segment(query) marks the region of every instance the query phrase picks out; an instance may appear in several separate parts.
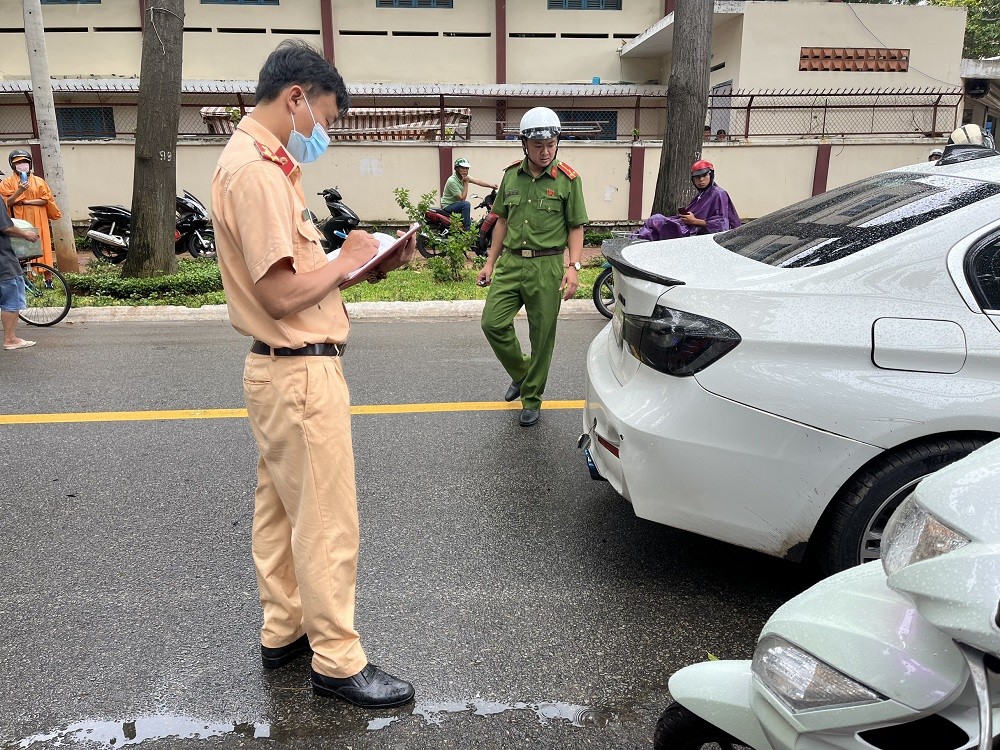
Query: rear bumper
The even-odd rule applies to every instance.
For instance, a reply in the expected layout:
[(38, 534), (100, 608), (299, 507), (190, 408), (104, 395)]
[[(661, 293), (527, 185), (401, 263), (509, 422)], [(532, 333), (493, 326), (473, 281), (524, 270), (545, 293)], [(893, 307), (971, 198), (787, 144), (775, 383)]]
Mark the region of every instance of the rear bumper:
[(592, 441), (590, 448), (596, 470), (632, 505), (637, 516), (775, 555), (798, 559), (828, 501), (857, 468), (880, 452), (877, 448), (813, 428), (722, 398), (703, 389), (694, 377), (676, 379), (641, 365), (625, 386), (618, 382), (610, 366), (609, 347), (613, 342), (610, 325), (595, 338), (588, 350), (583, 428)]

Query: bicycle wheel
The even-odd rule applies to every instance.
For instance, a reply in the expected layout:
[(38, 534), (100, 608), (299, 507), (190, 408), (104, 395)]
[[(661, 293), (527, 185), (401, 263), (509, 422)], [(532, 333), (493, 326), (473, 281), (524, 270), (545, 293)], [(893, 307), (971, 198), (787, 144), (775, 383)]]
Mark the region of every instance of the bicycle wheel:
[(46, 264), (33, 261), (23, 266), (27, 308), (19, 313), (20, 319), (29, 324), (37, 326), (52, 326), (65, 318), (71, 308), (72, 296), (66, 280), (60, 272)]

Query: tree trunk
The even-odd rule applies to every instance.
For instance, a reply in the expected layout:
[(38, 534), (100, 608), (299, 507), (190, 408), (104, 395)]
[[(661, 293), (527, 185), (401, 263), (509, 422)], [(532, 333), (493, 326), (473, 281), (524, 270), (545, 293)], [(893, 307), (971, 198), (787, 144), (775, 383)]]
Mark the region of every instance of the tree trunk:
[(26, 45), (32, 82), (35, 113), (38, 126), (39, 142), (46, 181), (50, 187), (56, 202), (62, 212), (62, 218), (51, 221), (54, 250), (60, 271), (78, 272), (79, 268), (69, 207), (69, 198), (63, 168), (51, 81), (49, 76), (47, 54), (40, 0), (23, 0), (23, 15)]
[(184, 0), (158, 0), (146, 4), (141, 61), (133, 187), (131, 236), (128, 255), (121, 274), (126, 277), (142, 277), (176, 273), (177, 265), (174, 248), (176, 197), (176, 168), (175, 159), (181, 94)]
[(714, 4), (711, 0), (677, 0), (673, 38), (673, 51), (666, 103), (665, 131), (659, 170), (653, 203), (653, 212), (669, 216), (676, 215), (677, 209), (688, 204), (694, 190), (690, 178), (690, 167), (701, 155), (709, 89), (712, 27)]

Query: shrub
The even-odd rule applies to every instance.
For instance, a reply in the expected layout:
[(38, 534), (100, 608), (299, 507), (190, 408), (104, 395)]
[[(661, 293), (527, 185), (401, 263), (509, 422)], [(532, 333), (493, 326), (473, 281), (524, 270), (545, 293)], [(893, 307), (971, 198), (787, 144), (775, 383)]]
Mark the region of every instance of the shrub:
[(122, 278), (119, 266), (95, 259), (89, 263), (85, 272), (80, 274), (66, 273), (67, 280), (76, 295), (99, 297), (118, 301), (125, 304), (191, 304), (214, 304), (224, 302), (223, 290), (218, 264), (212, 259), (179, 259), (177, 274), (156, 276), (144, 278)]
[(426, 221), (426, 212), (433, 203), (436, 195), (433, 191), (423, 194), (419, 203), (415, 207), (409, 197), (409, 191), (404, 188), (395, 188), (394, 193), (397, 203), (412, 222), (419, 223), (427, 245), (441, 253), (427, 260), (427, 264), (435, 281), (443, 283), (461, 280), (466, 263), (466, 251), (472, 247), (478, 235), (478, 228), (464, 229), (460, 215), (453, 214), (451, 218), (451, 229), (445, 237), (430, 229)]

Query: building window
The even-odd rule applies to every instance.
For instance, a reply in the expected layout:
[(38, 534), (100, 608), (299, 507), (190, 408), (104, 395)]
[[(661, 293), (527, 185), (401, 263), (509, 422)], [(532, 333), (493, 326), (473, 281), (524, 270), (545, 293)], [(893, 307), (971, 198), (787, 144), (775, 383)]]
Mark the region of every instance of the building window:
[(201, 0), (201, 4), (229, 4), (252, 5), (278, 5), (280, 0)]
[(376, 8), (453, 8), (453, 0), (376, 0)]
[(56, 107), (57, 128), (61, 139), (115, 138), (116, 132), (112, 107)]
[(554, 10), (558, 10), (562, 9), (569, 10), (622, 10), (622, 0), (547, 0), (547, 9)]
[(799, 71), (881, 72), (904, 72), (908, 71), (909, 49), (869, 48), (815, 48), (801, 47)]

